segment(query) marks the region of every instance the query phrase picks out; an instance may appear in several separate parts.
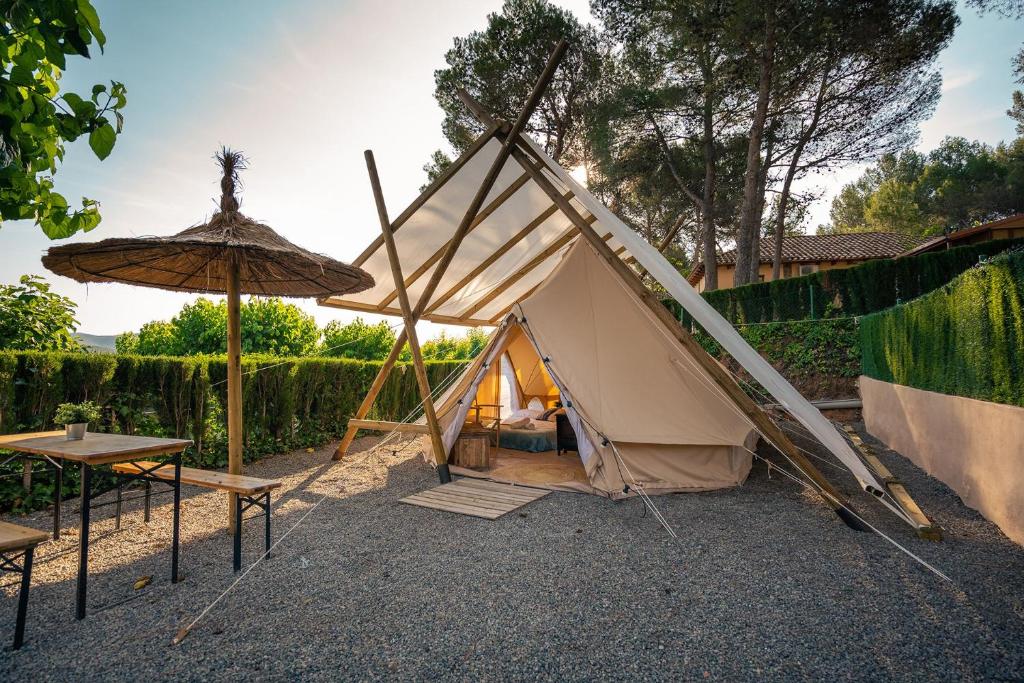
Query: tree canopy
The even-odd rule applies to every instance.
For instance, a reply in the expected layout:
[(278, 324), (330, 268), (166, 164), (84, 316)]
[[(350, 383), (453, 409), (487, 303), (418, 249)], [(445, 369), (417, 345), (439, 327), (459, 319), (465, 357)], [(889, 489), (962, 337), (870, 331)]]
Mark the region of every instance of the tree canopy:
[[(225, 354), (227, 347), (227, 307), (225, 301), (214, 302), (201, 296), (195, 302), (185, 305), (180, 312), (168, 322), (158, 321), (147, 323), (138, 332), (121, 335), (115, 343), (118, 353), (135, 353), (141, 355), (164, 355), (179, 356)], [(314, 355), (320, 334), (313, 317), (293, 304), (285, 303), (279, 298), (253, 298), (241, 304), (241, 332), (242, 352), (246, 354), (265, 354), (285, 356)]]
[(937, 234), (1024, 211), (1024, 138), (994, 147), (957, 137), (948, 137), (937, 148), (926, 154), (910, 150), (885, 156), (855, 181), (844, 186), (832, 203), (830, 224), (821, 228), (826, 232), (888, 231), (922, 235)]
[(58, 239), (95, 228), (100, 222), (99, 204), (95, 199), (81, 198), (81, 208), (72, 208), (66, 198), (54, 190), (54, 176), (65, 156), (65, 145), (85, 135), (94, 154), (101, 160), (110, 155), (123, 124), (122, 110), (126, 103), (126, 87), (118, 82), (94, 85), (89, 94), (61, 93), (60, 79), (70, 56), (90, 58), (90, 45), (102, 49), (106, 41), (97, 13), (89, 0), (0, 0), (0, 169), (0, 221), (32, 219), (50, 239)]
[(81, 346), (73, 335), (78, 323), (75, 318), (76, 304), (70, 299), (51, 291), (48, 283), (40, 276), (23, 275), (17, 284), (0, 286), (0, 349), (14, 350), (65, 351), (81, 351)]

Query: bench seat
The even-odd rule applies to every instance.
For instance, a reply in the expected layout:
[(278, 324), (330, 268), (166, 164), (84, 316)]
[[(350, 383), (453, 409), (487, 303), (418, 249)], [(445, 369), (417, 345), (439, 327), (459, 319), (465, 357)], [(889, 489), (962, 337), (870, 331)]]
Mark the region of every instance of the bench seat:
[[(244, 475), (237, 475), (195, 468), (181, 467), (181, 484), (191, 485), (235, 493), (245, 496), (262, 494), (282, 486), (282, 482), (278, 480), (263, 479)], [(151, 474), (162, 479), (174, 480), (174, 465), (168, 464), (158, 467), (158, 463), (149, 461), (140, 461), (136, 463), (120, 463), (113, 465), (113, 471), (122, 474), (138, 474), (141, 468), (152, 470)]]
[[(49, 533), (14, 524), (0, 521), (0, 570), (21, 574), (21, 581), (13, 649), (19, 649), (22, 645), (31, 578), (31, 574), (35, 547), (49, 538)], [(20, 558), (21, 564), (17, 564)]]
[[(234, 538), (233, 566), (236, 573), (241, 570), (241, 536), (243, 513), (252, 506), (262, 509), (265, 525), (265, 555), (269, 554), (271, 546), (271, 513), (270, 492), (282, 486), (281, 481), (186, 467), (180, 467), (180, 483), (237, 494), (234, 500), (234, 517), (239, 521), (235, 524)], [(161, 464), (150, 461), (116, 463), (112, 467), (114, 472), (128, 477), (146, 472), (146, 476), (173, 482), (176, 470), (172, 464)], [(118, 485), (115, 529), (120, 529), (122, 485)], [(146, 481), (145, 521), (149, 522), (150, 497), (149, 486), (151, 481)]]

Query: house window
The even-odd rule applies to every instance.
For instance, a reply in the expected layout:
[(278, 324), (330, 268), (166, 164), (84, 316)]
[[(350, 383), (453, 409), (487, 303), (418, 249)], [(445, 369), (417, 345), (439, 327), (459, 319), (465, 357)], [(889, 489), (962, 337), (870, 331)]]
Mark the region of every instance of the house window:
[(790, 263), (784, 263), (783, 266), (783, 277), (787, 278), (791, 277), (792, 273), (792, 268)]
[(760, 282), (764, 282), (765, 278), (764, 274), (759, 274), (758, 277), (758, 281)]
[(799, 275), (807, 275), (818, 271), (819, 269), (818, 264), (801, 264), (799, 270)]

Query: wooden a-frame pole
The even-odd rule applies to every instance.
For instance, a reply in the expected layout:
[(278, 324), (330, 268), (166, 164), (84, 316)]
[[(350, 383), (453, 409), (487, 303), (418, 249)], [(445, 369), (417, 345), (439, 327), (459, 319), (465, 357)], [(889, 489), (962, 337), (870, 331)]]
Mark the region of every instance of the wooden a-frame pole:
[[(586, 239), (664, 326), (669, 333), (684, 346), (727, 396), (731, 398), (762, 434), (810, 478), (821, 490), (823, 500), (833, 508), (846, 524), (854, 528), (863, 528), (851, 514), (853, 508), (845, 498), (798, 449), (778, 426), (765, 414), (716, 361), (707, 354), (649, 289), (642, 282), (636, 272), (627, 266), (553, 184), (533, 165), (532, 150), (529, 155), (524, 151), (528, 146), (502, 134), (499, 130), (498, 137), (516, 144), (511, 153), (513, 157), (531, 176), (534, 181), (571, 221)], [(460, 91), (458, 95), (474, 115), (486, 124), (494, 122), (489, 113), (467, 93)]]
[[(491, 166), (449, 243), (447, 248), (434, 270), (431, 277), (419, 298), (412, 316), (413, 323), (418, 322), (463, 240), (510, 155), (514, 142), (532, 115), (552, 78), (568, 46), (563, 38), (556, 45), (516, 121), (508, 131), (509, 137), (503, 140), (502, 145)], [(402, 333), (379, 372), (356, 414), (360, 420), (365, 417), (393, 367), (408, 335)], [(349, 426), (334, 456), (334, 460), (341, 460), (356, 434), (356, 427)], [(442, 479), (448, 475), (448, 468), (446, 463), (443, 469), (439, 469), (439, 475)]]
[(406, 289), (396, 246), (372, 152), (367, 150), (364, 154), (390, 265), (405, 325), (405, 330), (413, 361), (415, 375), (422, 399), (422, 404), (427, 422), (434, 456), (442, 483), (450, 481), (445, 450), (434, 406), (416, 331), (416, 323)]

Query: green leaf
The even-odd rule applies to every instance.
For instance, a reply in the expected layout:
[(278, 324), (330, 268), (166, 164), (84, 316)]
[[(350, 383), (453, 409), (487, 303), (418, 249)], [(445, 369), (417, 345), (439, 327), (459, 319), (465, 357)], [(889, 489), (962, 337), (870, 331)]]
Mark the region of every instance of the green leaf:
[(75, 93), (66, 93), (62, 98), (71, 108), (75, 115), (81, 119), (90, 119), (96, 114), (96, 108), (94, 104), (83, 99)]
[(30, 87), (36, 84), (34, 74), (31, 68), (23, 66), (16, 66), (11, 70), (10, 77), (11, 84)]
[(99, 16), (89, 0), (78, 0), (77, 4), (80, 18), (84, 20), (85, 25), (88, 29), (96, 38), (102, 50), (106, 40), (105, 36), (100, 28)]
[(116, 133), (113, 127), (109, 123), (105, 123), (92, 131), (89, 137), (89, 142), (90, 146), (98, 158), (102, 160), (108, 157), (112, 150), (116, 139)]

